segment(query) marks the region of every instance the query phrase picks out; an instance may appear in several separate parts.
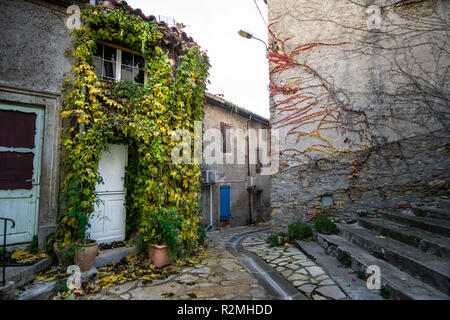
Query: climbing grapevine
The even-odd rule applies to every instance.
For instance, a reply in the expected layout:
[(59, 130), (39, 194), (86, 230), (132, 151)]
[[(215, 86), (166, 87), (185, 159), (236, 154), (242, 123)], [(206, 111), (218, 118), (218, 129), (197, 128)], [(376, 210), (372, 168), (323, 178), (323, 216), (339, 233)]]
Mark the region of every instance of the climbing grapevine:
[[(148, 240), (153, 228), (151, 221), (159, 207), (178, 210), (183, 217), (181, 238), (188, 252), (197, 245), (198, 197), (201, 173), (199, 165), (187, 164), (172, 164), (170, 154), (176, 142), (171, 140), (171, 132), (178, 129), (188, 130), (193, 135), (195, 122), (203, 119), (202, 107), (209, 65), (208, 58), (197, 45), (183, 42), (182, 54), (178, 56), (176, 66), (172, 66), (169, 59), (169, 50), (165, 48), (164, 36), (167, 30), (153, 21), (146, 21), (122, 8), (110, 9), (89, 6), (81, 13), (83, 25), (72, 33), (74, 44), (71, 53), (74, 59), (72, 70), (64, 81), (63, 89), (65, 96), (60, 113), (63, 120), (64, 173), (63, 192), (65, 204), (58, 223), (57, 238), (66, 243), (86, 239), (87, 222), (94, 209), (96, 184), (102, 179), (98, 174), (98, 164), (103, 150), (111, 143), (123, 143), (128, 145), (130, 157), (126, 170), (128, 177), (126, 184), (127, 232), (137, 231), (144, 240)], [(117, 44), (142, 54), (146, 63), (145, 71), (148, 79), (144, 86), (103, 81), (98, 78), (92, 63), (93, 54), (99, 40)]]

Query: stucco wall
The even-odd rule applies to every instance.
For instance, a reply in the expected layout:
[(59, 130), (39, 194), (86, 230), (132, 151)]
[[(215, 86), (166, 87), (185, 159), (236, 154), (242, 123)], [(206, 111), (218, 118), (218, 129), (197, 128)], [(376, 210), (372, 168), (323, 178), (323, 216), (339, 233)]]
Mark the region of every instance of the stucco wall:
[[(282, 226), (286, 221), (307, 220), (321, 209), (320, 200), (322, 195), (331, 195), (335, 198), (336, 212), (344, 215), (363, 208), (369, 209), (388, 208), (397, 200), (418, 200), (435, 195), (447, 195), (450, 168), (448, 148), (449, 138), (449, 82), (446, 76), (450, 63), (448, 39), (449, 35), (449, 1), (421, 1), (409, 0), (396, 6), (394, 0), (371, 1), (268, 0), (270, 57), (271, 117), (273, 128), (280, 128), (280, 172), (272, 178), (271, 199), (272, 212), (276, 226)], [(441, 185), (445, 182), (441, 189), (429, 191), (428, 184)]]
[(39, 106), (44, 108), (44, 126), (39, 204), (38, 231), (38, 237), (41, 245), (49, 233), (55, 231), (58, 208), (60, 153), (60, 121), (58, 112), (61, 102), (61, 89), (64, 73), (70, 70), (71, 62), (65, 54), (66, 50), (70, 45), (70, 32), (65, 26), (66, 7), (56, 5), (38, 1), (8, 0), (0, 0), (0, 100), (5, 103), (27, 106)]
[(0, 58), (0, 65), (1, 73), (0, 84), (24, 88), (31, 90), (49, 92), (60, 94), (62, 85), (63, 74), (70, 70), (69, 59), (65, 54), (66, 50), (70, 45), (69, 31), (65, 25), (66, 7), (60, 7), (42, 2), (15, 0), (0, 0), (0, 14), (1, 40), (0, 45), (2, 54)]
[[(226, 164), (226, 156), (223, 156), (224, 164), (203, 164), (203, 170), (217, 170), (218, 174), (218, 183), (212, 185), (212, 193), (213, 225), (218, 225), (220, 217), (220, 186), (225, 185), (230, 185), (231, 217), (231, 225), (234, 226), (247, 224), (250, 218), (249, 207), (249, 194), (246, 188), (246, 182), (248, 174), (248, 168), (247, 164)], [(232, 129), (238, 129), (247, 130), (247, 122), (250, 129), (269, 128), (266, 124), (254, 120), (250, 120), (220, 107), (211, 104), (205, 103), (204, 110), (203, 130), (214, 129), (220, 130), (220, 122), (228, 123)], [(256, 211), (254, 202), (252, 205), (252, 220), (266, 219), (270, 213), (269, 209), (270, 183), (270, 176), (265, 176), (256, 172), (256, 165), (250, 164), (250, 175), (254, 177), (256, 186), (263, 189), (261, 196), (262, 198), (263, 210), (259, 215)], [(201, 214), (205, 223), (209, 226), (210, 218), (210, 186), (206, 185), (202, 187), (201, 198)], [(246, 154), (245, 163), (248, 163), (248, 155)], [(206, 145), (204, 142), (204, 151)]]

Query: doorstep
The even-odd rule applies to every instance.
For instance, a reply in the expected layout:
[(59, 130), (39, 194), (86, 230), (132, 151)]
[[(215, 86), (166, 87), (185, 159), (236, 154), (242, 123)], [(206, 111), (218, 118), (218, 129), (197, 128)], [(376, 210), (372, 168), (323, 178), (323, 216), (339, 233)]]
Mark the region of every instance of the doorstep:
[(36, 275), (40, 272), (46, 269), (52, 265), (53, 261), (53, 257), (46, 257), (29, 266), (17, 267), (6, 267), (6, 281), (14, 281), (14, 289), (20, 287), (29, 282), (33, 281)]
[(122, 247), (104, 250), (102, 250), (98, 256), (96, 258), (94, 262), (94, 267), (97, 268), (105, 267), (105, 266), (113, 264), (118, 262), (130, 254), (132, 255), (136, 255), (137, 253), (137, 249), (136, 245), (131, 247)]

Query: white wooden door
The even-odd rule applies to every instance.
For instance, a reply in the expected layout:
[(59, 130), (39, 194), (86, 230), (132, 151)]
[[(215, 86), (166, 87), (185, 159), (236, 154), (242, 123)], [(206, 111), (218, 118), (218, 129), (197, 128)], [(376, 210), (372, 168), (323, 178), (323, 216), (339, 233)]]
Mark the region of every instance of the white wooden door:
[[(9, 218), (15, 220), (16, 224), (15, 228), (11, 228), (11, 221), (7, 225), (7, 240), (7, 245), (30, 242), (37, 231), (39, 200), (39, 182), (41, 170), (41, 154), (42, 150), (44, 109), (35, 107), (26, 107), (0, 104), (0, 217)], [(3, 244), (4, 222), (0, 219), (0, 244)]]
[(90, 219), (91, 226), (90, 231), (91, 238), (96, 240), (100, 243), (106, 243), (116, 241), (121, 241), (125, 239), (125, 228), (126, 210), (124, 205), (126, 192), (124, 185), (125, 179), (125, 167), (127, 166), (128, 154), (128, 146), (124, 145), (112, 144), (102, 154), (98, 169), (99, 175), (103, 178), (103, 183), (97, 184), (96, 189), (97, 199), (94, 211)]

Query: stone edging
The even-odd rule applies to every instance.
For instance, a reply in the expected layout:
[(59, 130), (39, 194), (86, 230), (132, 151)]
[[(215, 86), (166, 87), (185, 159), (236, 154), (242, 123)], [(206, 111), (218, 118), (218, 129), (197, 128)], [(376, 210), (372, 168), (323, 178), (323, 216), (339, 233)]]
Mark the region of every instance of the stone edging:
[(253, 253), (242, 248), (242, 242), (247, 238), (259, 233), (268, 231), (268, 229), (264, 229), (262, 230), (246, 233), (231, 238), (226, 244), (226, 249), (233, 254), (250, 273), (256, 278), (258, 282), (267, 292), (271, 299), (280, 300), (307, 300), (307, 298), (303, 295), (288, 281), (278, 274), (278, 272), (272, 268), (259, 257)]

